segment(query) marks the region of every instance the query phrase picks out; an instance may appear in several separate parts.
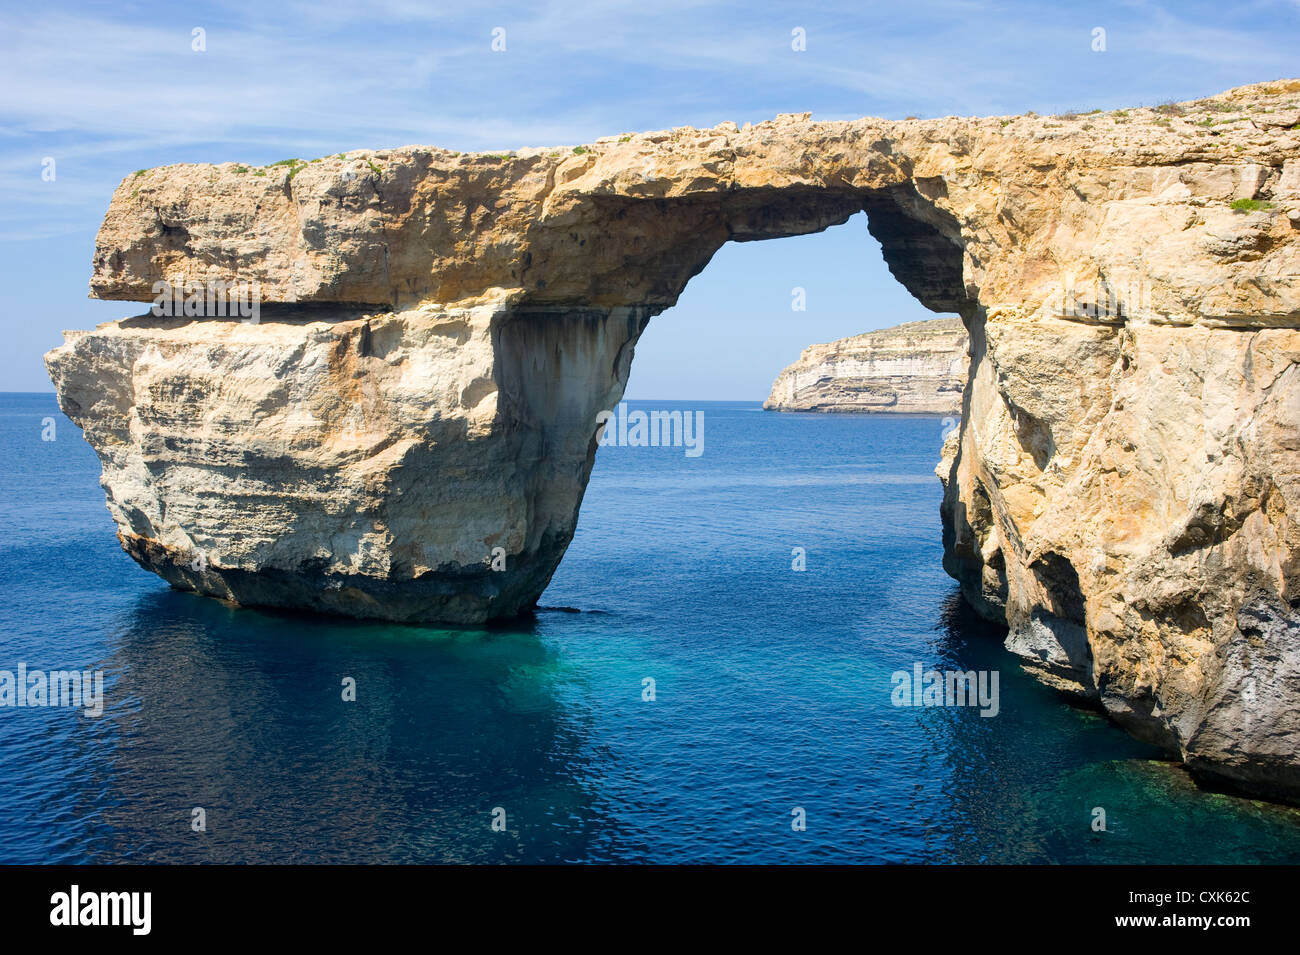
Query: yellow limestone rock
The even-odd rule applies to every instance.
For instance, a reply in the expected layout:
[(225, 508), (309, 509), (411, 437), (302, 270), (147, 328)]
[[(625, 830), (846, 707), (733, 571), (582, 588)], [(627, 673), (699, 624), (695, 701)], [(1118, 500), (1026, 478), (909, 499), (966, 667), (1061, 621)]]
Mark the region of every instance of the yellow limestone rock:
[(69, 335), (46, 359), (62, 405), (100, 456), (108, 503), (127, 551), (175, 585), (239, 601), (402, 620), (478, 621), (527, 609), (545, 587), (571, 536), (595, 450), (597, 415), (620, 400), (637, 335), (724, 243), (816, 232), (864, 210), (893, 275), (932, 311), (960, 314), (969, 332), (970, 366), (960, 429), (945, 447), (944, 565), (977, 609), (1009, 626), (1008, 645), (1045, 680), (1097, 701), (1133, 732), (1162, 744), (1197, 771), (1275, 797), (1300, 798), (1300, 134), (1300, 80), (1253, 85), (1178, 106), (1061, 116), (814, 122), (804, 113), (738, 130), (735, 125), (614, 136), (583, 147), (466, 155), (418, 146), (252, 170), (235, 165), (163, 167), (128, 177), (116, 191), (96, 243), (91, 289), (100, 298), (151, 302), (158, 281), (259, 283), (263, 304), (259, 325), (218, 318), (134, 318)]

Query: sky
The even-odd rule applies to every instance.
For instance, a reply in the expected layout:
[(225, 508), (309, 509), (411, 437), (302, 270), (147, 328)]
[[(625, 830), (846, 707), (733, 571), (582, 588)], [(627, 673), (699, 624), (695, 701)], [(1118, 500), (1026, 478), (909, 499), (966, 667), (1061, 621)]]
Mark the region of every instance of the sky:
[[(761, 121), (783, 112), (812, 112), (815, 119), (1040, 113), (1147, 105), (1206, 96), (1246, 83), (1300, 75), (1300, 0), (1071, 3), (897, 0), (822, 4), (665, 2), (424, 3), (408, 0), (277, 3), (10, 3), (0, 13), (0, 308), (7, 346), (0, 350), (0, 391), (50, 391), (40, 356), (61, 341), (61, 329), (85, 328), (144, 310), (124, 303), (90, 301), (86, 296), (94, 237), (116, 183), (136, 169), (180, 162), (268, 161), (420, 143), (467, 151), (570, 145), (629, 131)], [(637, 349), (627, 396), (645, 399), (761, 400), (778, 372), (807, 345), (931, 315), (889, 275), (861, 215), (822, 234), (725, 246), (688, 286), (677, 306), (652, 320)], [(794, 287), (806, 289), (807, 311), (791, 310)], [(792, 48), (796, 27), (807, 37), (803, 51)], [(1097, 27), (1104, 30), (1105, 50), (1094, 50)]]

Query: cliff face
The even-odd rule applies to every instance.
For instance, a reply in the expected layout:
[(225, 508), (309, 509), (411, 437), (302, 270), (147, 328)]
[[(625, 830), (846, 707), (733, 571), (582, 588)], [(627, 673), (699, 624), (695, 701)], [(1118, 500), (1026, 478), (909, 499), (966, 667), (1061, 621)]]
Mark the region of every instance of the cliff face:
[(763, 408), (782, 411), (873, 412), (956, 414), (961, 410), (961, 397), (968, 373), (967, 334), (960, 318), (905, 323), (897, 326), (806, 348), (797, 362), (784, 369), (776, 379)]
[(264, 309), (259, 323), (136, 318), (76, 335), (48, 358), (65, 412), (79, 423), (103, 462), (106, 496), (123, 546), (132, 557), (176, 586), (243, 603), (408, 621), (474, 622), (527, 610), (547, 584), (571, 537), (593, 459), (590, 420), (621, 397), (632, 355), (627, 344), (645, 325), (637, 310), (516, 310), (484, 305), (374, 313), (338, 306), (313, 311)]
[(815, 232), (864, 210), (893, 274), (932, 311), (961, 314), (970, 335), (970, 369), (961, 418), (943, 464), (945, 565), (974, 605), (1011, 628), (1007, 644), (1047, 681), (1096, 700), (1133, 731), (1164, 744), (1196, 770), (1273, 796), (1300, 797), (1300, 137), (1300, 81), (1279, 81), (1180, 106), (1072, 116), (816, 123), (797, 115), (739, 130), (733, 125), (619, 136), (572, 150), (526, 150), (503, 158), (412, 147), (253, 170), (233, 165), (164, 167), (130, 177), (117, 189), (96, 245), (91, 291), (100, 297), (149, 302), (157, 280), (258, 282), (265, 303), (259, 325), (217, 318), (127, 320), (69, 336), (46, 360), (62, 404), (100, 456), (109, 507), (128, 552), (176, 585), (237, 600), (408, 620), (470, 621), (514, 613), (539, 596), (570, 538), (596, 446), (596, 415), (620, 399), (637, 335), (724, 243)]
[(1300, 435), (1300, 333), (1294, 329), (1242, 324), (1107, 323), (995, 313), (982, 324), (960, 437), (953, 434), (938, 470), (944, 479), (945, 567), (984, 616), (1009, 624), (1008, 646), (1045, 682), (1099, 703), (1135, 735), (1163, 745), (1199, 771), (1268, 795), (1296, 797), (1300, 790)]

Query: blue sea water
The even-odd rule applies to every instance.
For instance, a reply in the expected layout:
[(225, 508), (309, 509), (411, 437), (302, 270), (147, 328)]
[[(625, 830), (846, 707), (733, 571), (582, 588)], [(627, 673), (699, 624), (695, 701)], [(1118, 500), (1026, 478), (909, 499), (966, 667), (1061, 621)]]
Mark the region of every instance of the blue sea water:
[[(705, 454), (690, 458), (679, 448), (600, 448), (575, 539), (533, 620), (472, 630), (395, 626), (236, 608), (172, 590), (120, 552), (98, 483), (98, 460), (48, 395), (0, 395), (0, 669), (99, 669), (105, 673), (106, 711), (97, 719), (68, 708), (0, 708), (0, 862), (1179, 862), (1300, 862), (1300, 812), (1201, 789), (1151, 749), (1023, 675), (991, 629), (965, 609), (940, 566), (939, 485), (933, 474), (942, 432), (940, 418), (781, 415), (748, 403), (631, 403), (631, 407), (704, 410)], [(971, 708), (893, 706), (891, 673), (914, 666), (999, 672), (1000, 712), (990, 719)], [(342, 678), (356, 679), (357, 701), (342, 701)], [(792, 571), (792, 548), (806, 549), (806, 571)], [(56, 419), (56, 441), (42, 441), (43, 418)], [(194, 807), (206, 810), (206, 832), (191, 829)], [(1106, 832), (1091, 828), (1096, 807), (1105, 810)], [(643, 700), (644, 679), (654, 679), (655, 700)], [(795, 808), (806, 815), (806, 830), (792, 829)], [(495, 809), (504, 810), (505, 831), (492, 829)]]

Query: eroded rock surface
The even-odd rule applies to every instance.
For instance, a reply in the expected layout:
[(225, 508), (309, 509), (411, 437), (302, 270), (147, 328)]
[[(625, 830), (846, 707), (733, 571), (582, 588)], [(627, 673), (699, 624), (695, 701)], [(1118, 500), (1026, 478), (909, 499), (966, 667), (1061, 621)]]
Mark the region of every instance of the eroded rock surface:
[[(752, 127), (672, 130), (612, 137), (584, 147), (469, 156), (419, 146), (253, 170), (234, 165), (161, 167), (128, 178), (116, 191), (95, 248), (93, 295), (149, 302), (158, 280), (259, 282), (267, 306), (257, 326), (212, 318), (128, 320), (73, 334), (46, 358), (63, 406), (101, 457), (108, 503), (128, 552), (174, 584), (233, 599), (395, 619), (473, 621), (515, 613), (539, 596), (570, 538), (595, 449), (596, 415), (620, 399), (637, 336), (722, 244), (819, 231), (864, 210), (893, 274), (931, 310), (963, 316), (972, 353), (960, 427), (945, 449), (944, 562), (976, 608), (1009, 626), (1008, 644), (1047, 682), (1100, 702), (1118, 721), (1182, 757), (1193, 770), (1267, 795), (1300, 798), (1299, 568), (1300, 530), (1300, 81), (1277, 81), (1178, 106), (1054, 117), (821, 122), (794, 115)], [(506, 553), (505, 571), (491, 569), (495, 547)]]
[(806, 348), (797, 361), (782, 371), (774, 381), (765, 410), (795, 411), (954, 414), (960, 411), (962, 394), (968, 374), (967, 334), (960, 318), (911, 322)]

